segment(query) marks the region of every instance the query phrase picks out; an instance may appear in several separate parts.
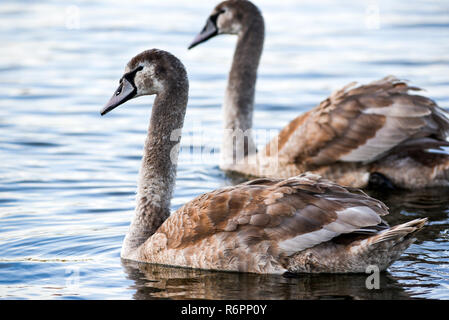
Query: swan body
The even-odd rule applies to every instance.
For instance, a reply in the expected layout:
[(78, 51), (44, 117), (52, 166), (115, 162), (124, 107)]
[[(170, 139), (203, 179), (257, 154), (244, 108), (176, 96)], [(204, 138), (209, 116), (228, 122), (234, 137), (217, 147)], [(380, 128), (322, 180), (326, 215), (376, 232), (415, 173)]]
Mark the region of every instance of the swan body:
[(447, 138), (449, 134), (449, 119), (446, 112), (429, 98), (411, 93), (420, 90), (392, 76), (364, 85), (352, 83), (337, 91), (313, 109), (295, 118), (264, 148), (257, 153), (251, 134), (253, 106), (258, 64), (263, 47), (264, 35), (264, 21), (259, 9), (247, 0), (229, 0), (221, 3), (213, 10), (204, 29), (194, 40), (189, 49), (219, 34), (236, 34), (238, 38), (223, 105), (224, 115), (224, 134), (220, 167), (224, 170), (236, 172), (253, 177), (287, 178), (308, 171), (318, 174), (342, 185), (360, 188), (379, 182), (406, 189), (449, 186), (449, 155), (433, 151), (449, 145)]
[(420, 229), (426, 221), (422, 219), (388, 229), (380, 216), (388, 213), (385, 206), (381, 203), (362, 194), (351, 192), (344, 188), (311, 174), (305, 174), (285, 180), (262, 179), (220, 189), (204, 194), (189, 202), (171, 215), (152, 237), (141, 246), (136, 254), (136, 260), (195, 268), (229, 271), (282, 274), (286, 272), (297, 273), (364, 273), (369, 265), (376, 265), (383, 271), (396, 260), (413, 241), (410, 235)]
[(128, 260), (184, 267), (227, 271), (280, 274), (285, 272), (302, 273), (342, 273), (365, 272), (368, 266), (375, 265), (382, 271), (397, 259), (414, 240), (414, 234), (423, 227), (427, 219), (418, 219), (390, 228), (380, 217), (388, 213), (386, 206), (381, 202), (370, 197), (361, 191), (340, 186), (315, 174), (306, 173), (287, 179), (258, 179), (241, 184), (222, 188), (199, 196), (170, 214), (170, 202), (174, 188), (177, 164), (179, 131), (182, 127), (187, 103), (188, 84), (187, 75), (181, 62), (168, 52), (153, 49), (143, 52), (132, 59), (127, 66), (118, 88), (101, 113), (103, 115), (130, 99), (143, 95), (157, 94), (154, 103), (140, 171), (135, 213), (122, 247), (121, 257)]

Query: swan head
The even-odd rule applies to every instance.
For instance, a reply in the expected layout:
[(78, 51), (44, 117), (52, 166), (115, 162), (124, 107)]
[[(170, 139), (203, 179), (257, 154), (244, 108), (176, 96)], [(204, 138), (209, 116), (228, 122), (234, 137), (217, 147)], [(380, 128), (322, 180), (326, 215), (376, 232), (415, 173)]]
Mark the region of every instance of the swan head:
[(206, 24), (200, 33), (195, 38), (188, 48), (189, 50), (201, 43), (206, 41), (215, 36), (221, 34), (240, 34), (245, 28), (247, 26), (251, 25), (254, 19), (262, 18), (262, 16), (258, 8), (248, 0), (228, 0), (222, 2), (215, 7), (206, 22)]
[(158, 94), (164, 91), (170, 86), (184, 84), (187, 80), (187, 75), (184, 67), (180, 61), (174, 56), (168, 52), (156, 49), (150, 49), (142, 52), (131, 59), (127, 64), (123, 75), (119, 81), (119, 85), (110, 99), (101, 112), (101, 115), (104, 115), (115, 108), (129, 100), (140, 96)]

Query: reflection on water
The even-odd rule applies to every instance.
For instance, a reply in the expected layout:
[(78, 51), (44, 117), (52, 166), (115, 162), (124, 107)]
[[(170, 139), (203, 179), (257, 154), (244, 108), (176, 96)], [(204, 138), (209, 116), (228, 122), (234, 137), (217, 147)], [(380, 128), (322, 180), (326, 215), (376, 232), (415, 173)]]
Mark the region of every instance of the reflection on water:
[(366, 275), (303, 275), (292, 277), (277, 275), (265, 275), (204, 271), (170, 267), (139, 263), (127, 261), (121, 261), (128, 278), (134, 280), (132, 288), (136, 290), (133, 296), (134, 299), (220, 299), (237, 300), (256, 299), (272, 299), (276, 300), (293, 299), (402, 299), (411, 297), (388, 273), (380, 273), (380, 290), (366, 288)]
[[(386, 202), (392, 213), (385, 218), (391, 225), (427, 216), (430, 223), (417, 236), (417, 241), (381, 277), (380, 290), (369, 290), (365, 288), (366, 275), (302, 275), (296, 278), (188, 270), (122, 262), (118, 254), (133, 213), (137, 177), (153, 97), (143, 97), (132, 101), (103, 119), (98, 113), (115, 88), (126, 62), (139, 51), (155, 47), (172, 52), (185, 64), (190, 79), (190, 94), (183, 135), (176, 187), (172, 204), (173, 210), (200, 194), (238, 181), (238, 177), (227, 177), (217, 168), (218, 157), (200, 158), (205, 149), (219, 152), (221, 137), (221, 106), (236, 37), (221, 36), (189, 52), (186, 47), (202, 27), (207, 16), (219, 0), (158, 0), (138, 1), (101, 0), (53, 1), (1, 0), (0, 5), (0, 196), (0, 299), (163, 299), (167, 298), (292, 299), (342, 298), (357, 299), (395, 299), (418, 298), (449, 299), (449, 192), (445, 190), (378, 193), (373, 195)], [(254, 120), (255, 130), (269, 129), (277, 132), (293, 118), (314, 106), (333, 91), (352, 81), (367, 82), (393, 74), (427, 90), (423, 92), (443, 107), (449, 107), (449, 3), (443, 0), (423, 1), (408, 1), (255, 0), (266, 20), (266, 39), (258, 76)], [(192, 132), (199, 132), (202, 140), (192, 139)], [(259, 148), (265, 141), (257, 141)]]

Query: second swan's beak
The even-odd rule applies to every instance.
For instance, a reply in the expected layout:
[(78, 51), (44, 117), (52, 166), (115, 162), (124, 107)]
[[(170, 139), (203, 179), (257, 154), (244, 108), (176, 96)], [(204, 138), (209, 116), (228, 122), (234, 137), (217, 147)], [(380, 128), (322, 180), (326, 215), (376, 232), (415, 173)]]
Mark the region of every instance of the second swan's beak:
[(201, 32), (194, 38), (193, 42), (189, 45), (188, 49), (190, 49), (203, 42), (204, 42), (218, 34), (218, 29), (216, 25), (216, 19), (215, 15), (213, 18), (212, 16), (207, 20), (206, 24)]
[(133, 98), (136, 94), (137, 90), (135, 86), (129, 81), (124, 77), (123, 77), (118, 88), (116, 90), (114, 94), (110, 99), (109, 101), (101, 111), (102, 116), (109, 112), (120, 105)]

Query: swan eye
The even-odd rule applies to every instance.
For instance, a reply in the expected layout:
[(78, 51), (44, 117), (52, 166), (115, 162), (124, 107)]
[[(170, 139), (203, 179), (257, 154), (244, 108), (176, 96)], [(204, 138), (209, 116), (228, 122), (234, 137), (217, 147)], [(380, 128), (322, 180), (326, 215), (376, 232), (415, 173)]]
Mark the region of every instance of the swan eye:
[(138, 67), (125, 74), (123, 77), (124, 78), (129, 81), (129, 82), (134, 83), (134, 79), (137, 72), (142, 70), (143, 68), (143, 66), (138, 66)]
[(216, 25), (219, 14), (220, 16), (223, 12), (224, 13), (227, 11), (224, 9), (219, 10), (216, 14), (210, 16), (211, 21), (215, 24), (213, 25)]

